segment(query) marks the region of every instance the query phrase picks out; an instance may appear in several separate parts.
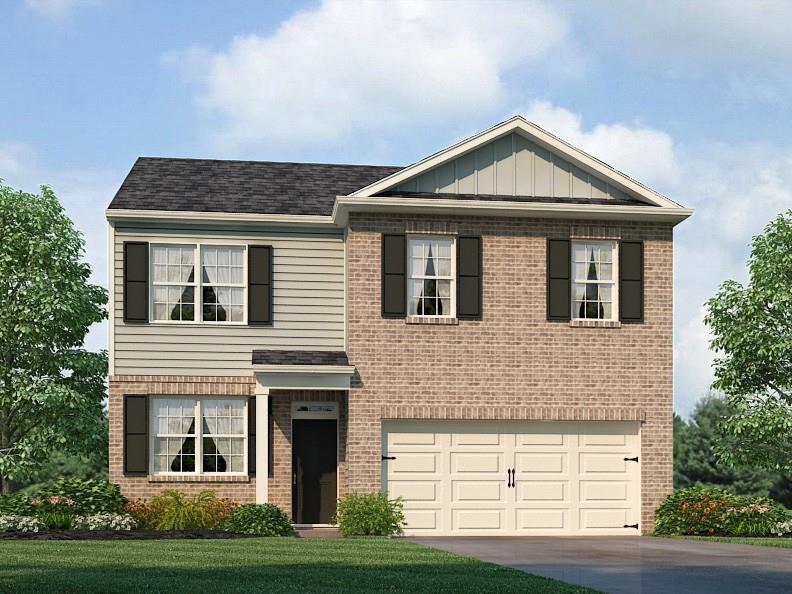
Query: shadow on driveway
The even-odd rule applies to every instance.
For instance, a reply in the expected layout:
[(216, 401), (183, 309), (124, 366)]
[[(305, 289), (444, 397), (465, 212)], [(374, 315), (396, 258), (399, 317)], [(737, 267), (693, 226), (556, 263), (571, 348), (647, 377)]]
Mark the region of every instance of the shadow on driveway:
[(694, 594), (775, 594), (792, 591), (792, 549), (644, 537), (464, 537), (433, 538), (411, 538), (415, 542), (452, 552), (519, 569), (531, 573), (615, 594), (655, 593)]

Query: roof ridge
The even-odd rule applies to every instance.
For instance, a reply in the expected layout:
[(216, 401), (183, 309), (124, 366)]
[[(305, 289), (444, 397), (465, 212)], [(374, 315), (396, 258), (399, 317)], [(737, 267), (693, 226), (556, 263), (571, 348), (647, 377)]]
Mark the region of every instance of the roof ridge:
[(395, 169), (402, 169), (407, 166), (401, 165), (358, 164), (346, 163), (299, 162), (297, 161), (279, 161), (257, 160), (231, 159), (223, 159), (192, 157), (173, 157), (151, 156), (138, 156), (136, 161), (142, 160), (177, 161), (206, 162), (229, 163), (260, 164), (273, 165), (297, 165), (320, 166), (347, 167), (354, 167), (363, 168), (367, 167)]

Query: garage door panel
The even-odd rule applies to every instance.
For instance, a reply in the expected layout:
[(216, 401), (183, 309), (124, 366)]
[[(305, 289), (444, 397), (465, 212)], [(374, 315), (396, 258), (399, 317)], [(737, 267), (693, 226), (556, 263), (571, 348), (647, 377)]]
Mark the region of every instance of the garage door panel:
[(389, 493), (392, 498), (401, 497), (405, 503), (416, 501), (422, 502), (425, 501), (438, 501), (438, 482), (428, 482), (389, 480)]
[(624, 454), (600, 453), (586, 453), (584, 452), (580, 454), (580, 473), (625, 473), (627, 470), (627, 463), (624, 459)]
[(440, 453), (399, 453), (394, 459), (389, 461), (389, 472), (394, 475), (409, 473), (432, 473), (437, 472), (440, 467), (439, 459)]
[(626, 509), (580, 509), (580, 525), (582, 530), (613, 529), (623, 530), (625, 525), (630, 523), (630, 510)]
[(547, 433), (521, 433), (516, 435), (516, 444), (518, 448), (525, 446), (564, 446), (568, 441), (568, 437), (563, 434), (546, 432)]
[(515, 456), (515, 469), (518, 474), (527, 473), (566, 473), (568, 466), (568, 456), (564, 453), (528, 453), (518, 452)]
[(475, 433), (457, 433), (451, 434), (451, 446), (484, 446), (488, 445), (495, 446), (502, 446), (505, 437), (502, 433), (490, 432), (479, 432)]
[(504, 453), (476, 452), (451, 452), (450, 465), (452, 473), (474, 473), (497, 474), (505, 474)]
[(483, 502), (499, 502), (503, 500), (504, 496), (505, 486), (502, 481), (452, 481), (452, 500), (455, 502), (470, 502), (474, 501)]
[(616, 501), (624, 502), (628, 500), (630, 489), (630, 483), (627, 481), (584, 481), (580, 481), (580, 496), (581, 502)]
[(397, 433), (393, 432), (388, 434), (388, 438), (387, 443), (389, 447), (410, 446), (434, 446), (438, 445), (438, 437), (436, 433), (432, 432), (401, 432)]
[(556, 530), (560, 532), (569, 528), (569, 514), (568, 510), (562, 509), (555, 510), (539, 509), (516, 509), (516, 526), (517, 530), (527, 531), (534, 530)]
[(569, 487), (567, 482), (557, 481), (518, 481), (515, 487), (516, 491), (516, 497), (518, 502), (568, 502)]
[(452, 525), (455, 530), (476, 530), (499, 531), (504, 529), (505, 510), (501, 509), (456, 509), (452, 511)]
[(439, 530), (441, 526), (440, 520), (441, 516), (441, 510), (428, 510), (424, 509), (420, 510), (404, 509), (405, 521), (405, 528), (410, 531), (414, 530), (433, 531)]

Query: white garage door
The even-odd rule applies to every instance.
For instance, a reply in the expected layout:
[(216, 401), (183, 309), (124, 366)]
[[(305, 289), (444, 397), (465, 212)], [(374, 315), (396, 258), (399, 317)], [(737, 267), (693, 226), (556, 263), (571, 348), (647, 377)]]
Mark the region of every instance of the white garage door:
[(391, 497), (401, 497), (404, 502), (407, 535), (467, 534), (500, 535), (639, 534), (640, 498), (639, 425), (631, 422), (562, 422), (384, 421), (383, 426), (383, 485)]

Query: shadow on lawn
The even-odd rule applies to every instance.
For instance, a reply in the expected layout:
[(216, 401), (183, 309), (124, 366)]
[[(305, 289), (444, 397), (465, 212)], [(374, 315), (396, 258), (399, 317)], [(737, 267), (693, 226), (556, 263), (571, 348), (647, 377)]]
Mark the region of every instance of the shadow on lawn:
[(463, 563), (427, 563), (380, 565), (357, 565), (345, 563), (245, 565), (212, 567), (212, 557), (207, 555), (205, 567), (156, 567), (139, 564), (97, 564), (91, 559), (81, 566), (72, 559), (68, 566), (53, 567), (34, 563), (0, 563), (0, 592), (78, 592), (82, 594), (114, 592), (166, 592), (170, 594), (204, 592), (232, 593), (257, 591), (274, 592), (431, 592), (463, 593), (468, 592), (576, 592), (575, 587), (494, 565)]

